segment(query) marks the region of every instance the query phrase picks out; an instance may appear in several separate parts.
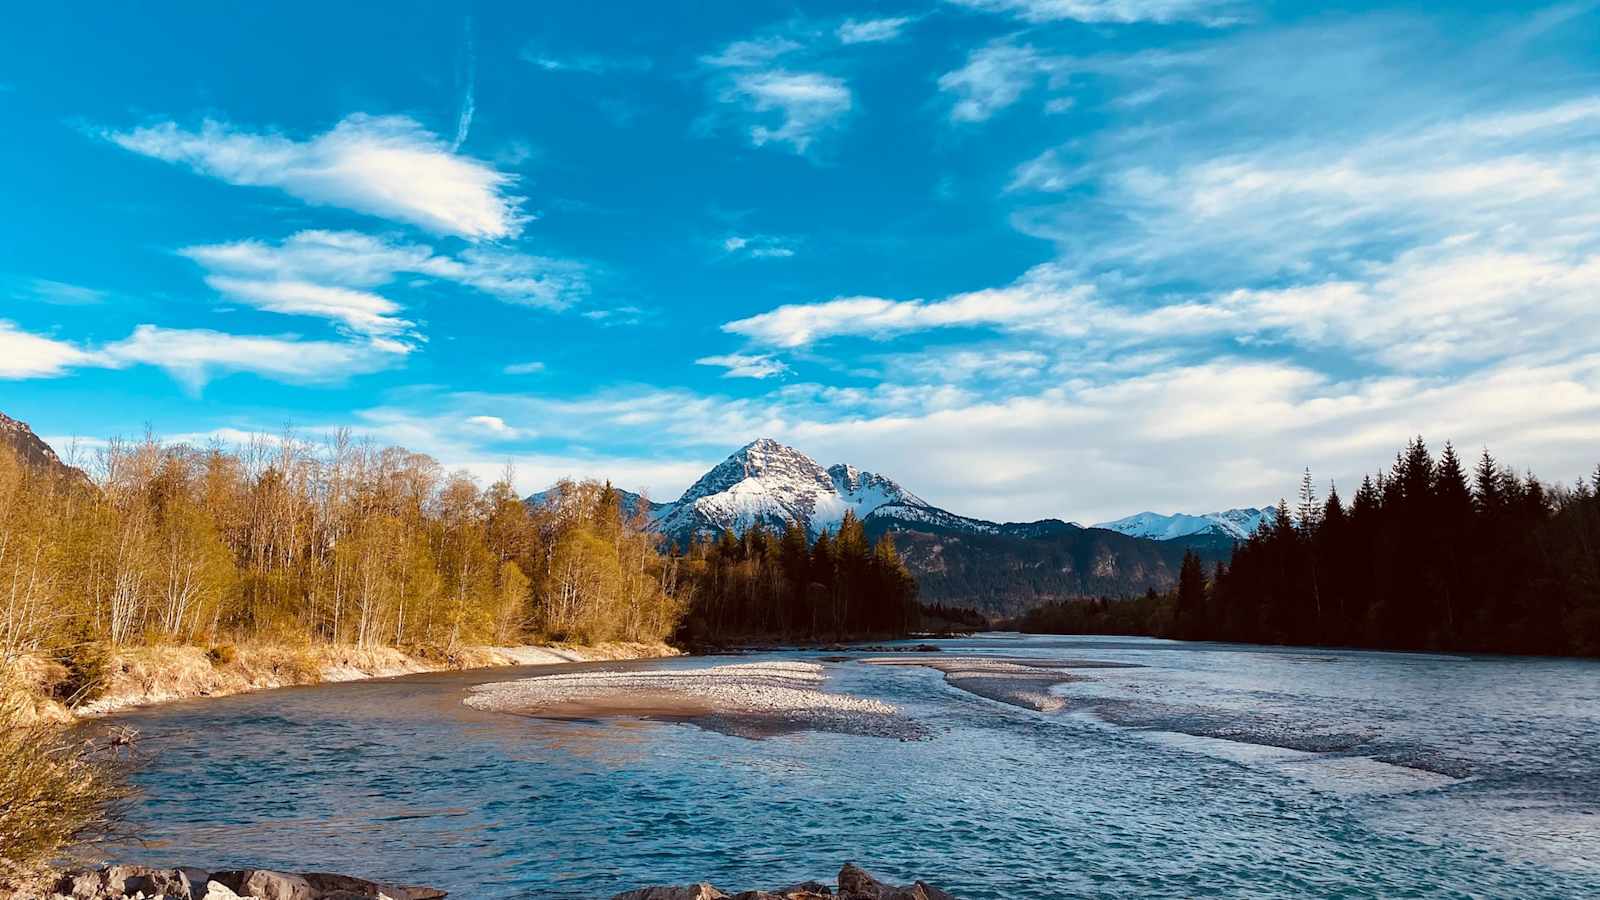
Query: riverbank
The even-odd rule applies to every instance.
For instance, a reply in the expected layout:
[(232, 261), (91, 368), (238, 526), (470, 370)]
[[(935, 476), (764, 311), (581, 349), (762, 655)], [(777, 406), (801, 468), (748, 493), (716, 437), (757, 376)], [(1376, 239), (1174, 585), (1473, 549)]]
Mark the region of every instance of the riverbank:
[(894, 706), (878, 700), (825, 691), (824, 666), (809, 662), (786, 661), (638, 672), (581, 672), (536, 676), (515, 681), (486, 684), (472, 688), (465, 703), (475, 709), (549, 718), (591, 718), (624, 717), (689, 723), (726, 734), (755, 738), (807, 730), (908, 739), (923, 737), (926, 732)]
[(65, 723), (80, 718), (100, 716), (132, 708), (201, 697), (215, 697), (291, 686), (343, 682), (450, 670), (654, 658), (680, 655), (680, 651), (662, 642), (609, 642), (587, 646), (564, 644), (466, 647), (440, 654), (409, 653), (395, 648), (340, 645), (292, 645), (256, 643), (210, 647), (183, 645), (113, 648), (96, 660), (96, 689), (91, 700), (69, 706), (60, 699), (73, 693), (74, 680), (83, 678), (61, 662), (36, 655), (18, 657), (3, 674), (14, 687), (8, 705), (16, 724)]

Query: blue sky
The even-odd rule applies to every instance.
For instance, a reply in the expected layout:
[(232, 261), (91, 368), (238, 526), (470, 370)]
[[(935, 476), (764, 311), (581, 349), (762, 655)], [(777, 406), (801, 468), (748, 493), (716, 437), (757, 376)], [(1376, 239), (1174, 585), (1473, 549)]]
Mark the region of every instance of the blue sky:
[(1417, 432), (1569, 481), (1600, 460), (1600, 9), (1594, 4), (1291, 4), (1202, 0), (932, 0), (906, 4), (297, 4), (100, 8), (92, 18), (44, 3), (11, 10), (0, 51), (0, 407), (58, 443), (143, 433), (200, 441), (293, 430), (313, 440), (343, 427), (492, 479), (509, 463), (529, 491), (563, 474), (604, 476), (668, 499), (733, 448), (761, 434), (893, 476), (931, 501), (970, 515), (1098, 520), (1145, 509), (1200, 511), (1273, 499), (1292, 490), (1302, 466), (1347, 486)]

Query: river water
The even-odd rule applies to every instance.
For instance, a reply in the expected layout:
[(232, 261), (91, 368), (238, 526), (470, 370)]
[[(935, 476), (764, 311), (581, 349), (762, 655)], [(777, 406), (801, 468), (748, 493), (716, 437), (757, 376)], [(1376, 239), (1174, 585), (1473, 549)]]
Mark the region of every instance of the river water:
[[(828, 662), (829, 689), (886, 700), (927, 727), (929, 738), (911, 741), (806, 731), (757, 741), (684, 725), (631, 720), (553, 721), (476, 711), (460, 703), (470, 685), (572, 668), (506, 669), (330, 685), (173, 704), (118, 717), (141, 732), (143, 797), (133, 810), (133, 828), (150, 842), (113, 850), (118, 857), (160, 864), (336, 871), (441, 886), (458, 898), (604, 898), (629, 887), (707, 879), (727, 890), (777, 886), (811, 877), (826, 881), (847, 858), (888, 880), (926, 879), (964, 898), (1169, 897), (1600, 897), (1600, 662), (1263, 648), (1136, 639), (991, 635), (939, 642), (946, 658), (957, 653), (1102, 660), (1140, 666), (1079, 671), (1083, 680), (1055, 687), (1068, 708), (1047, 715), (958, 691), (933, 669)], [(730, 660), (682, 659), (625, 665), (676, 668)], [(818, 659), (817, 653), (769, 653), (739, 659)]]

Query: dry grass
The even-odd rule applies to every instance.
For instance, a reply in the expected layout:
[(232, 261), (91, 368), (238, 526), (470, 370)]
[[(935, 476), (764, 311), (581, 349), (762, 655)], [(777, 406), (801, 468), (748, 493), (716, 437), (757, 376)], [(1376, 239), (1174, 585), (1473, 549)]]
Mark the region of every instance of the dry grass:
[(123, 732), (114, 732), (98, 742), (74, 738), (61, 724), (40, 721), (33, 704), (38, 687), (20, 682), (21, 666), (0, 674), (0, 896), (13, 884), (35, 874), (66, 849), (83, 846), (111, 833), (131, 792), (124, 778), (131, 737)]

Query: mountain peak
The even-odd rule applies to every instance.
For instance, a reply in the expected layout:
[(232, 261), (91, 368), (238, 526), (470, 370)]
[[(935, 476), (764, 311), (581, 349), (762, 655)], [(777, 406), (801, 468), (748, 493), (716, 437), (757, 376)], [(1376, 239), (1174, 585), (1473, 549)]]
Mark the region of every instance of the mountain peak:
[(27, 464), (58, 474), (63, 474), (78, 480), (87, 481), (87, 476), (80, 470), (65, 464), (50, 445), (36, 435), (25, 422), (0, 413), (0, 445), (7, 446)]
[(825, 469), (803, 452), (765, 436), (743, 446), (696, 481), (661, 519), (661, 530), (673, 536), (712, 533), (725, 529), (742, 531), (756, 524), (779, 531), (790, 521), (797, 521), (813, 535), (836, 528), (848, 511), (862, 519), (884, 503), (897, 502), (920, 507), (924, 502), (900, 488), (894, 481), (846, 464), (835, 465)]

